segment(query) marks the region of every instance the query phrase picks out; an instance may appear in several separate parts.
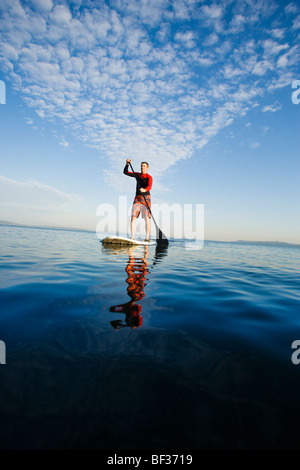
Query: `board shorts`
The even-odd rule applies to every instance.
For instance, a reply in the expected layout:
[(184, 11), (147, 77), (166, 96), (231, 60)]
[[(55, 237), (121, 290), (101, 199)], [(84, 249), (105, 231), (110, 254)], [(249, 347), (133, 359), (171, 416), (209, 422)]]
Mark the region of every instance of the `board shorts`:
[[(133, 204), (132, 210), (132, 214), (131, 215), (137, 218), (138, 218), (141, 212), (142, 218), (146, 219), (147, 215), (150, 219), (151, 218), (151, 214), (149, 210), (150, 208), (151, 211), (151, 198), (150, 194), (146, 195), (136, 195)], [(146, 205), (145, 198), (147, 202), (147, 203)], [(149, 208), (149, 209), (148, 209), (147, 205), (148, 204)]]
[(128, 263), (126, 270), (128, 277), (126, 281), (128, 285), (127, 290), (128, 295), (130, 296), (133, 301), (139, 301), (145, 297), (144, 289), (146, 285), (146, 275), (148, 274), (147, 263), (140, 263), (135, 260)]

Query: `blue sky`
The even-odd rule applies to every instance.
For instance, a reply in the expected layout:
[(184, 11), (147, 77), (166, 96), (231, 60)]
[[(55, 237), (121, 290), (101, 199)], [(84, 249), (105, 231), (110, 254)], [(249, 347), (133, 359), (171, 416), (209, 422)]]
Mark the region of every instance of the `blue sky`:
[(6, 104), (0, 104), (1, 142), (0, 194), (0, 220), (22, 223), (96, 229), (98, 221), (96, 211), (100, 204), (111, 203), (117, 207), (120, 195), (127, 195), (130, 209), (135, 187), (134, 182), (122, 174), (125, 159), (130, 157), (136, 170), (144, 159), (150, 163), (149, 173), (153, 176), (152, 203), (157, 204), (204, 204), (205, 240), (266, 240), (300, 243), (299, 190), (299, 130), (300, 106), (292, 102), (293, 82), (300, 79), (300, 7), (298, 2), (261, 0), (215, 1), (176, 0), (116, 0), (108, 1), (0, 0), (0, 78), (6, 85)]

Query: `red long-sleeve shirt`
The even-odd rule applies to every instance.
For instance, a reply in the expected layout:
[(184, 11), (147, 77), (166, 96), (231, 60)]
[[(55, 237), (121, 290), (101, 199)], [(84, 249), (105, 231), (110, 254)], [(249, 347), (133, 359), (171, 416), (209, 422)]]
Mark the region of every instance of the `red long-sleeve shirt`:
[[(153, 179), (151, 175), (134, 172), (129, 172), (128, 169), (128, 165), (126, 163), (123, 173), (128, 176), (136, 178), (136, 183), (137, 181), (136, 188), (136, 195), (140, 195), (141, 194), (146, 195), (150, 194), (150, 191), (152, 187), (153, 181)], [(141, 193), (140, 191), (141, 187), (145, 189), (145, 192)]]

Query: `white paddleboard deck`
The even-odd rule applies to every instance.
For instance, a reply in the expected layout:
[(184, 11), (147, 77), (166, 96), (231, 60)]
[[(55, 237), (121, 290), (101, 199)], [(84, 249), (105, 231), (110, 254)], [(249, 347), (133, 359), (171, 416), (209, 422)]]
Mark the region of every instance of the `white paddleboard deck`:
[(105, 238), (102, 241), (102, 243), (109, 244), (129, 245), (153, 245), (157, 243), (153, 241), (145, 242), (147, 241), (137, 240), (133, 240), (129, 238), (124, 237), (110, 236)]

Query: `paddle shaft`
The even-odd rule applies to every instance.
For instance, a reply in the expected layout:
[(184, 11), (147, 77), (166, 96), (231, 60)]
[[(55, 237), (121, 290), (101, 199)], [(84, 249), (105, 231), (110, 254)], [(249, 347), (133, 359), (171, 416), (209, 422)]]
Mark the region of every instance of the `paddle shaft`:
[[(160, 244), (164, 244), (166, 245), (168, 244), (168, 240), (167, 238), (160, 229), (157, 225), (154, 218), (150, 208), (146, 199), (144, 195), (142, 194), (143, 196), (148, 209), (153, 219), (153, 221), (159, 233), (159, 237), (157, 240)], [(129, 164), (133, 173), (135, 173), (131, 164), (130, 162)]]

